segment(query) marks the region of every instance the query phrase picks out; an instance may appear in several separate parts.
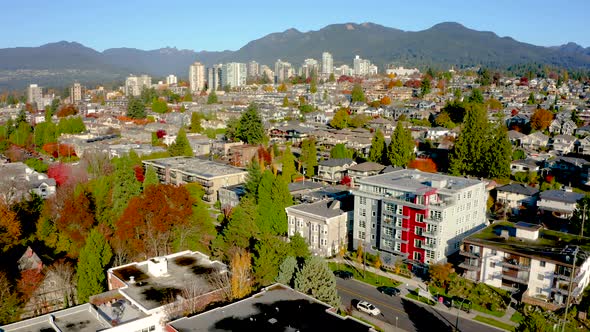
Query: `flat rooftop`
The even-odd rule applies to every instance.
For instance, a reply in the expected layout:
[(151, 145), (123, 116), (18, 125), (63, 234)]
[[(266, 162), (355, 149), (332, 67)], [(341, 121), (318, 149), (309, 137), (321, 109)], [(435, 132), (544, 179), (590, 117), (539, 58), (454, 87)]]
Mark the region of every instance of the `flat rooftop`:
[(481, 180), (458, 177), (435, 173), (429, 173), (411, 169), (400, 169), (388, 173), (375, 175), (360, 179), (357, 182), (361, 185), (365, 184), (411, 192), (425, 192), (435, 188), (448, 192), (453, 192), (467, 188), (482, 183)]
[[(140, 305), (147, 311), (175, 301), (177, 296), (181, 296), (184, 289), (189, 288), (203, 294), (218, 289), (211, 282), (211, 278), (220, 273), (224, 273), (228, 270), (225, 265), (217, 261), (212, 261), (205, 255), (198, 252), (185, 251), (180, 253), (165, 256), (165, 263), (166, 269), (163, 274), (157, 275), (151, 274), (149, 265), (154, 259), (142, 262), (129, 264), (124, 266), (110, 269), (109, 272), (125, 283), (128, 287), (118, 288), (120, 292)], [(160, 262), (163, 258), (157, 258)]]
[[(531, 230), (538, 228), (531, 224), (523, 223), (497, 222), (468, 237), (463, 241), (483, 245), (531, 257), (549, 260), (565, 264), (571, 264), (571, 260), (566, 259), (568, 247), (579, 246), (581, 251), (578, 255), (578, 260), (577, 265), (590, 256), (590, 238), (586, 237), (581, 237), (572, 234), (550, 230), (540, 229), (538, 239), (534, 240), (525, 239), (516, 237), (516, 227), (525, 227)], [(508, 231), (509, 237), (506, 239), (500, 235), (503, 230)]]
[(281, 285), (272, 285), (262, 292), (240, 301), (229, 305), (211, 310), (189, 318), (182, 318), (167, 324), (177, 331), (185, 332), (208, 331), (335, 331), (355, 332), (360, 331), (373, 331), (370, 326), (365, 324), (350, 317), (343, 317), (335, 313), (329, 312), (330, 306), (292, 289)]
[(153, 159), (143, 161), (143, 163), (153, 165), (162, 168), (167, 168), (179, 171), (184, 173), (198, 176), (204, 178), (213, 178), (223, 176), (243, 173), (246, 174), (246, 170), (237, 167), (195, 157), (173, 157), (169, 158)]
[(88, 303), (59, 311), (0, 327), (0, 331), (11, 332), (60, 332), (97, 331), (112, 327), (94, 308), (93, 306)]

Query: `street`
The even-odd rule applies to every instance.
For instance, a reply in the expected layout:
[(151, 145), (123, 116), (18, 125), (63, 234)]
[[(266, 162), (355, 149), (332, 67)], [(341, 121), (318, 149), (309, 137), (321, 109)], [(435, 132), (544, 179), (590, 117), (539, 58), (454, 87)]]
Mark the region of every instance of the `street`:
[[(457, 317), (454, 313), (437, 310), (430, 306), (417, 304), (411, 300), (405, 299), (403, 295), (407, 293), (402, 286), (402, 295), (396, 297), (392, 297), (381, 293), (374, 287), (357, 281), (353, 279), (345, 280), (337, 278), (337, 288), (343, 304), (347, 309), (354, 303), (359, 300), (364, 300), (373, 304), (381, 310), (381, 316), (375, 317), (407, 331), (427, 332), (434, 331), (453, 331)], [(459, 331), (466, 331), (491, 332), (497, 332), (499, 330), (467, 319), (459, 318)]]

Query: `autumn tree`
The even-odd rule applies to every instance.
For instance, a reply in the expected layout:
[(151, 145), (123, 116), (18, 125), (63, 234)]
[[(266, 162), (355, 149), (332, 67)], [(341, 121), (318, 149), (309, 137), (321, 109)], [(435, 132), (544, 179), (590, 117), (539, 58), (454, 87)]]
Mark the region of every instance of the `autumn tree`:
[(305, 175), (310, 178), (315, 175), (315, 168), (318, 164), (317, 157), (317, 153), (316, 142), (314, 138), (310, 138), (302, 141), (301, 146), (301, 153), (300, 160), (305, 168)]
[(59, 212), (59, 217), (56, 221), (56, 226), (59, 233), (59, 239), (58, 250), (65, 252), (71, 257), (77, 257), (79, 250), (83, 247), (90, 230), (94, 225), (95, 221), (90, 194), (90, 193), (83, 191), (78, 194), (73, 195), (65, 201), (63, 208)]
[(415, 144), (410, 132), (402, 125), (401, 121), (398, 122), (394, 131), (392, 134), (390, 143), (387, 150), (387, 154), (390, 164), (394, 166), (406, 166), (414, 157), (414, 152)]
[(543, 109), (537, 109), (533, 114), (530, 119), (530, 124), (532, 129), (538, 130), (542, 131), (548, 128), (553, 120), (553, 113), (547, 110)]
[(69, 262), (63, 259), (62, 259), (55, 262), (48, 267), (46, 275), (52, 277), (60, 287), (61, 297), (64, 301), (64, 306), (69, 307), (75, 305), (77, 302), (75, 296), (75, 291), (77, 282), (76, 277), (74, 266)]
[(175, 228), (186, 227), (188, 220), (192, 214), (193, 201), (185, 187), (178, 187), (173, 185), (157, 184), (159, 185), (148, 186), (140, 196), (133, 197), (122, 215), (116, 223), (115, 236), (129, 246), (136, 257), (149, 257), (167, 255), (170, 251)]
[(337, 308), (341, 305), (341, 301), (336, 289), (336, 280), (326, 261), (320, 257), (314, 256), (307, 259), (302, 269), (296, 274), (294, 282), (295, 289), (303, 293), (308, 294), (315, 298), (332, 306)]
[(105, 280), (105, 268), (109, 263), (113, 255), (109, 244), (96, 227), (90, 233), (83, 248), (80, 253), (77, 268), (77, 292), (79, 303), (87, 302), (90, 296), (103, 292), (105, 288), (104, 282)]
[(234, 252), (230, 261), (231, 279), (231, 290), (233, 299), (240, 299), (250, 294), (252, 289), (251, 284), (251, 265), (250, 267), (251, 258), (249, 253), (243, 249), (239, 249)]
[(435, 173), (437, 172), (437, 167), (435, 162), (430, 158), (418, 158), (409, 162), (408, 167), (408, 168), (417, 169), (424, 172)]
[(0, 271), (0, 324), (7, 324), (12, 322), (18, 320), (20, 313), (21, 302), (18, 295), (6, 274), (2, 271)]
[(384, 164), (388, 164), (387, 151), (387, 147), (384, 136), (381, 130), (377, 129), (372, 139), (371, 146), (369, 153), (368, 160), (374, 162)]
[(432, 283), (437, 287), (441, 288), (446, 289), (450, 281), (452, 276), (455, 271), (450, 263), (441, 263), (439, 264), (431, 264), (428, 271), (429, 273), (429, 277)]
[(340, 129), (347, 128), (350, 122), (350, 117), (348, 113), (348, 109), (344, 108), (341, 108), (335, 113), (333, 118), (330, 122), (330, 126), (336, 129)]
[(386, 105), (386, 106), (391, 104), (391, 98), (389, 96), (385, 96), (381, 98), (380, 103), (382, 105)]
[(0, 234), (3, 234), (0, 237), (0, 247), (1, 251), (5, 252), (9, 249), (17, 245), (20, 239), (21, 233), (21, 223), (18, 219), (16, 213), (10, 209), (10, 207), (4, 199), (0, 197)]

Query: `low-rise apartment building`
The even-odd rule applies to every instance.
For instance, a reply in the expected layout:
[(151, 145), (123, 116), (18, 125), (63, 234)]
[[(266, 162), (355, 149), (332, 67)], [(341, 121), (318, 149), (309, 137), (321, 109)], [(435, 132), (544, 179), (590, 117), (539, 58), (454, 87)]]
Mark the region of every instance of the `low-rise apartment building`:
[(354, 198), (354, 216), (352, 240), (353, 249), (363, 246), (368, 252), (379, 253), (384, 264), (391, 265), (401, 256), (418, 272), (428, 264), (447, 260), (447, 256), (458, 251), (462, 239), (485, 226), (486, 222), (485, 210), (488, 193), (483, 181), (432, 173), (427, 173), (411, 169), (402, 169), (357, 180), (360, 188), (353, 190)]
[(147, 160), (143, 161), (144, 169), (151, 165), (156, 172), (161, 183), (177, 185), (196, 182), (202, 185), (205, 192), (203, 199), (208, 202), (214, 202), (218, 200), (218, 190), (221, 188), (244, 183), (248, 172), (243, 169), (195, 157), (174, 157), (170, 158), (166, 158)]
[[(463, 271), (463, 276), (476, 282), (482, 282), (495, 287), (521, 291), (523, 302), (539, 305), (552, 310), (564, 306), (571, 291), (574, 302), (579, 301), (590, 279), (590, 239), (556, 231), (544, 230), (541, 226), (522, 222), (514, 224), (509, 222), (498, 222), (465, 239), (460, 252), (465, 259), (459, 266)], [(570, 281), (573, 275), (573, 281), (570, 289)], [(574, 257), (576, 257), (574, 270)]]

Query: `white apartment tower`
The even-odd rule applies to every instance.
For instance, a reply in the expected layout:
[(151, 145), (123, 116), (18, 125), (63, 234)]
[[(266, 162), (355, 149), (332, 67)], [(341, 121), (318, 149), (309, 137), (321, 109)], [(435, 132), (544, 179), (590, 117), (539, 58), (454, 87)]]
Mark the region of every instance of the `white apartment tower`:
[(356, 55), (353, 61), (354, 75), (359, 76), (361, 76), (369, 74), (369, 67), (371, 66), (371, 62), (368, 60), (360, 58), (360, 56)]
[(281, 83), (286, 80), (293, 75), (293, 69), (290, 63), (289, 62), (285, 62), (278, 59), (275, 63), (275, 83)]
[(250, 77), (255, 77), (259, 76), (260, 72), (260, 67), (258, 62), (254, 61), (250, 61), (248, 64), (247, 72), (247, 76)]
[(126, 95), (139, 96), (144, 88), (150, 88), (152, 84), (150, 76), (146, 75), (136, 76), (132, 75), (127, 77), (125, 85), (125, 91)]
[(322, 55), (322, 74), (329, 75), (333, 73), (334, 72), (333, 63), (333, 58), (330, 52), (323, 52)]
[(176, 76), (171, 74), (166, 77), (166, 84), (170, 86), (170, 85), (174, 85), (178, 83), (177, 77)]
[(42, 88), (40, 87), (36, 84), (30, 84), (28, 88), (27, 89), (27, 102), (31, 104), (32, 105), (36, 105), (37, 108), (41, 108), (43, 105), (43, 103)]
[(71, 88), (70, 86), (70, 99), (72, 103), (77, 103), (81, 101), (82, 101), (82, 87), (80, 83), (76, 82), (76, 84), (75, 82)]
[(402, 169), (357, 180), (360, 188), (353, 191), (354, 197), (353, 248), (363, 247), (370, 252), (378, 252), (385, 264), (391, 264), (400, 256), (409, 260), (417, 271), (429, 264), (445, 261), (446, 257), (458, 251), (462, 240), (476, 231), (484, 227), (487, 221), (485, 211), (488, 194), (483, 181), (420, 171), (411, 169)]
[(217, 64), (212, 67), (208, 67), (207, 70), (207, 81), (208, 91), (213, 91), (218, 90), (222, 87), (221, 83), (222, 69), (223, 65), (221, 64)]
[(308, 58), (309, 59), (305, 59), (302, 67), (301, 74), (306, 78), (311, 76), (313, 72), (318, 73), (319, 71), (319, 65), (318, 61), (314, 59)]
[(203, 64), (199, 62), (194, 62), (189, 68), (189, 79), (190, 89), (192, 93), (199, 92), (204, 89), (205, 85), (205, 68)]
[(234, 62), (230, 63), (223, 64), (222, 68), (222, 72), (221, 83), (222, 87), (228, 86), (232, 88), (238, 87), (246, 85), (247, 71), (247, 67), (245, 63), (237, 63)]

